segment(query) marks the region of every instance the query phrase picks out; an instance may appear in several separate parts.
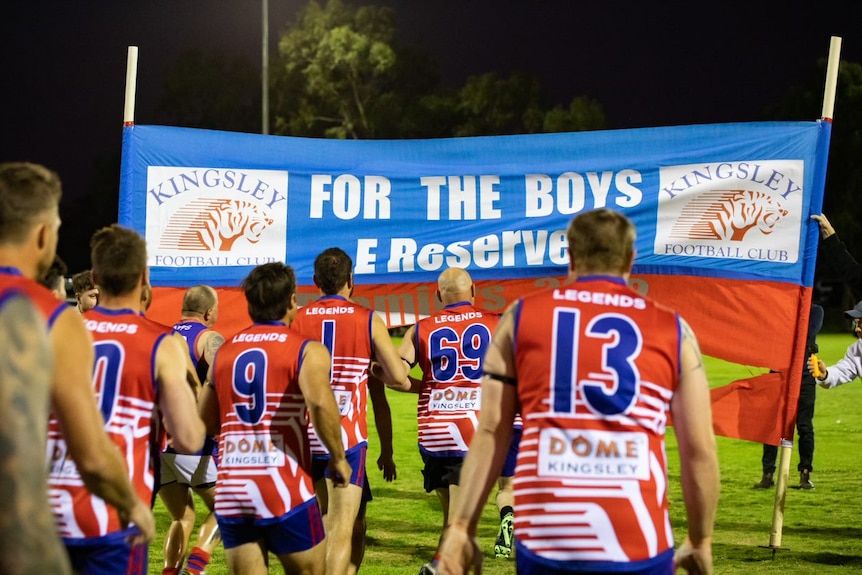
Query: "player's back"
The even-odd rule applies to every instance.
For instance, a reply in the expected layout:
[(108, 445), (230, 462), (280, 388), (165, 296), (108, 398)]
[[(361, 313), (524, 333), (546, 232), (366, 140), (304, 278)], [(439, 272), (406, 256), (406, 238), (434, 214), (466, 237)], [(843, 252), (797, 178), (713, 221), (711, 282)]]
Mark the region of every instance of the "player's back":
[(199, 337), (206, 331), (210, 329), (206, 324), (196, 320), (180, 321), (172, 326), (173, 331), (182, 336), (186, 342), (191, 360), (196, 370), (199, 380), (203, 383), (206, 379), (208, 367), (197, 350), (197, 342)]
[[(345, 451), (367, 443), (367, 381), (372, 351), (372, 340), (371, 336), (373, 311), (338, 295), (321, 296), (317, 301), (302, 307), (290, 327), (306, 336), (321, 342), (326, 346), (332, 357), (330, 380), (342, 420), (342, 434)], [(328, 453), (310, 424), (309, 437), (312, 454), (321, 455)]]
[(302, 353), (309, 340), (281, 322), (255, 324), (233, 336), (220, 347), (216, 357), (213, 374), (213, 385), (218, 398), (221, 426), (219, 438), (220, 463), (216, 491), (216, 513), (222, 518), (234, 519), (251, 518), (265, 519), (280, 516), (313, 497), (314, 491), (308, 472), (310, 465), (306, 434), (305, 403), (299, 384)]
[[(154, 376), (155, 354), (161, 340), (170, 334), (170, 328), (151, 321), (131, 309), (113, 310), (97, 307), (84, 314), (84, 322), (93, 339), (95, 358), (93, 373), (93, 388), (109, 436), (123, 454), (128, 467), (129, 476), (140, 498), (145, 501), (152, 501), (154, 484), (152, 453), (158, 431), (154, 413), (158, 398), (158, 391)], [(50, 497), (62, 536), (66, 538), (86, 538), (97, 537), (121, 530), (122, 526), (114, 509), (87, 491), (74, 464), (68, 454), (56, 420), (49, 422)]]
[(476, 430), (481, 399), (481, 382), (483, 359), (492, 335), (499, 321), (499, 316), (480, 309), (468, 302), (458, 302), (444, 307), (444, 309), (417, 323), (414, 346), (417, 351), (417, 361), (423, 373), (423, 386), (417, 404), (420, 449), (440, 455), (464, 455)]
[[(681, 336), (678, 316), (629, 289), (622, 280), (596, 276), (521, 299), (515, 320), (514, 343), (518, 395), (524, 424), (515, 482), (516, 507), (529, 512), (515, 514), (515, 533), (530, 552), (558, 560), (615, 561), (646, 560), (674, 546), (667, 513), (666, 462), (663, 444), (670, 403), (679, 375)], [(584, 535), (573, 540), (570, 532), (577, 527)], [(549, 513), (556, 519), (553, 528), (548, 522)]]

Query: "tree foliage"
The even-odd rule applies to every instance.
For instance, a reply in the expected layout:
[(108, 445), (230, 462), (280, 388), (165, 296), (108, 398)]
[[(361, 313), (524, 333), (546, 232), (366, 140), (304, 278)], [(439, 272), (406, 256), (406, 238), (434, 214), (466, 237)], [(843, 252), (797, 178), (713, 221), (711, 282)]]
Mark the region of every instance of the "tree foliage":
[(330, 0), (324, 5), (312, 1), (299, 14), (297, 20), (284, 31), (279, 43), (280, 62), (272, 69), (275, 133), (303, 136), (346, 138), (419, 138), (511, 134), (604, 128), (604, 115), (599, 104), (584, 98), (575, 98), (568, 107), (547, 108), (543, 87), (536, 79), (520, 74), (502, 76), (493, 72), (470, 77), (463, 88), (456, 90), (440, 89), (437, 65), (420, 51), (398, 44), (395, 40), (394, 13), (387, 8), (371, 6), (352, 8), (337, 0)]
[(279, 42), (280, 66), (273, 71), (278, 89), (276, 96), (276, 133), (341, 138), (374, 138), (377, 134), (375, 119), (380, 113), (380, 104), (391, 97), (397, 68), (397, 57), (392, 41), (395, 31), (391, 9), (369, 6), (354, 9), (343, 5), (340, 0), (331, 0), (324, 6), (312, 1), (300, 13), (297, 23), (287, 29)]

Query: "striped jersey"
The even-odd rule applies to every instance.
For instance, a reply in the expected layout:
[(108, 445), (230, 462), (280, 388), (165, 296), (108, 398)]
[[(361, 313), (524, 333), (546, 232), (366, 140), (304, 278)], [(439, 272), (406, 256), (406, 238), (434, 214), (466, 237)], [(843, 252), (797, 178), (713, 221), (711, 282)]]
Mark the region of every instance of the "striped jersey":
[[(341, 416), (342, 440), (345, 451), (367, 443), (367, 416), (368, 402), (367, 391), (368, 371), (373, 350), (372, 343), (372, 329), (373, 311), (338, 295), (321, 296), (317, 301), (300, 309), (290, 326), (306, 336), (322, 342), (328, 349), (332, 358), (330, 381)], [(315, 457), (329, 454), (309, 422), (309, 436), (311, 451)]]
[(673, 548), (673, 536), (668, 516), (667, 473), (664, 439), (670, 404), (680, 374), (681, 330), (678, 316), (627, 287), (620, 278), (591, 276), (567, 285), (521, 298), (514, 325), (514, 349), (518, 394), (524, 426), (514, 480), (516, 508), (514, 533), (527, 550), (548, 561), (612, 562), (602, 568), (612, 572), (614, 563), (646, 561)]
[(219, 451), (221, 455), (218, 471), (215, 501), (215, 511), (220, 518), (240, 520), (251, 518), (263, 520), (280, 517), (315, 496), (310, 473), (311, 463), (307, 445), (306, 405), (298, 383), (303, 351), (309, 340), (280, 322), (255, 324), (236, 334), (219, 348), (215, 358), (212, 385), (217, 395), (220, 415)]
[(12, 289), (26, 294), (45, 318), (49, 331), (58, 316), (65, 311), (72, 311), (70, 306), (65, 302), (60, 300), (49, 290), (37, 282), (23, 276), (17, 268), (0, 266), (0, 290)]
[[(152, 501), (154, 488), (152, 450), (158, 430), (158, 422), (154, 418), (158, 395), (155, 379), (155, 352), (163, 338), (171, 333), (169, 328), (148, 319), (131, 310), (109, 310), (98, 306), (83, 315), (85, 325), (92, 335), (95, 352), (93, 375), (94, 392), (104, 420), (107, 434), (123, 455), (133, 487), (143, 501)], [(48, 439), (49, 469), (49, 498), (61, 537), (71, 539), (100, 537), (123, 529), (115, 509), (87, 490), (74, 463), (70, 457), (56, 420), (49, 421)]]
[(416, 323), (414, 347), (417, 351), (417, 361), (423, 373), (423, 384), (417, 404), (419, 450), (433, 456), (465, 456), (477, 427), (481, 398), (481, 381), (484, 356), (499, 319), (498, 315), (480, 309), (468, 302), (459, 302), (445, 306), (441, 311)]

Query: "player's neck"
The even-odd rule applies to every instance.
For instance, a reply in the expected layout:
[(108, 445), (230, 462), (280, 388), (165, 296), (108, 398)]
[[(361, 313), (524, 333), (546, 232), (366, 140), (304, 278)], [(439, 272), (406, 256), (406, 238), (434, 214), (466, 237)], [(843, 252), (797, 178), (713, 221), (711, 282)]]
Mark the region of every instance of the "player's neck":
[(140, 290), (138, 289), (131, 293), (114, 296), (106, 294), (102, 291), (100, 295), (98, 307), (113, 310), (131, 309), (135, 311), (139, 311), (141, 307), (140, 294)]

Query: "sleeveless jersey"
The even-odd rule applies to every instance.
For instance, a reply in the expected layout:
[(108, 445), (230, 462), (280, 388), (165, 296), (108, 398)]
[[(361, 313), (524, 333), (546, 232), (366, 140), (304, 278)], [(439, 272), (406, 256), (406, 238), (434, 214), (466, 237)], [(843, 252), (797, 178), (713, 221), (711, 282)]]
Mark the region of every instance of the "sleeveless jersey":
[(306, 405), (298, 383), (303, 348), (310, 341), (281, 322), (255, 324), (233, 336), (220, 347), (215, 360), (212, 385), (218, 397), (221, 426), (219, 437), (220, 464), (218, 470), (214, 510), (220, 518), (240, 520), (250, 518), (267, 519), (280, 517), (315, 496), (310, 473), (311, 463), (307, 445)]
[(173, 327), (173, 330), (184, 338), (187, 344), (192, 362), (196, 369), (196, 372), (201, 383), (205, 382), (207, 374), (208, 367), (205, 362), (201, 362), (201, 357), (197, 351), (197, 341), (201, 334), (209, 329), (208, 325), (196, 320), (189, 320), (176, 323)]
[(485, 353), (500, 316), (479, 309), (466, 301), (445, 306), (441, 311), (416, 323), (414, 346), (417, 351), (417, 361), (423, 373), (423, 385), (417, 404), (419, 450), (432, 456), (465, 456), (477, 427), (481, 398), (481, 378)]
[(626, 562), (645, 561), (674, 547), (668, 514), (666, 456), (663, 444), (670, 403), (680, 374), (681, 330), (678, 316), (627, 287), (621, 279), (593, 276), (521, 299), (515, 320), (514, 345), (518, 393), (524, 425), (514, 482), (516, 510), (514, 530), (520, 542), (530, 551), (549, 561), (595, 561)]
[[(85, 325), (92, 335), (95, 352), (93, 375), (94, 392), (105, 422), (107, 434), (124, 456), (130, 480), (138, 495), (143, 501), (152, 501), (154, 485), (151, 451), (159, 428), (154, 414), (158, 393), (155, 378), (155, 353), (162, 339), (170, 333), (170, 328), (156, 323), (131, 310), (109, 310), (98, 306), (83, 315)], [(87, 490), (71, 457), (56, 421), (52, 420), (49, 426), (49, 498), (61, 537), (74, 539), (100, 537), (123, 529), (115, 509)]]
[[(330, 381), (341, 414), (342, 440), (345, 451), (367, 444), (367, 389), (368, 371), (373, 350), (371, 334), (373, 314), (372, 310), (337, 295), (321, 297), (315, 302), (301, 308), (290, 326), (306, 336), (322, 342), (330, 352), (332, 359)], [(318, 437), (310, 422), (308, 428), (311, 451), (315, 457), (329, 454)]]
[[(210, 328), (203, 323), (196, 320), (190, 320), (183, 322), (179, 322), (172, 327), (173, 331), (183, 337), (188, 347), (190, 358), (198, 376), (199, 381), (203, 384), (206, 380), (207, 374), (209, 367), (206, 363), (201, 361), (202, 357), (197, 352), (197, 341), (201, 334)], [(196, 454), (203, 455), (217, 455), (217, 444), (215, 438), (211, 436), (206, 436), (205, 442), (201, 450)], [(167, 453), (178, 453), (167, 441), (165, 437), (163, 451)]]
[(17, 268), (0, 266), (0, 290), (14, 289), (27, 295), (44, 317), (49, 331), (59, 315), (65, 311), (73, 310), (66, 302), (60, 300), (49, 290), (37, 282), (23, 276)]

